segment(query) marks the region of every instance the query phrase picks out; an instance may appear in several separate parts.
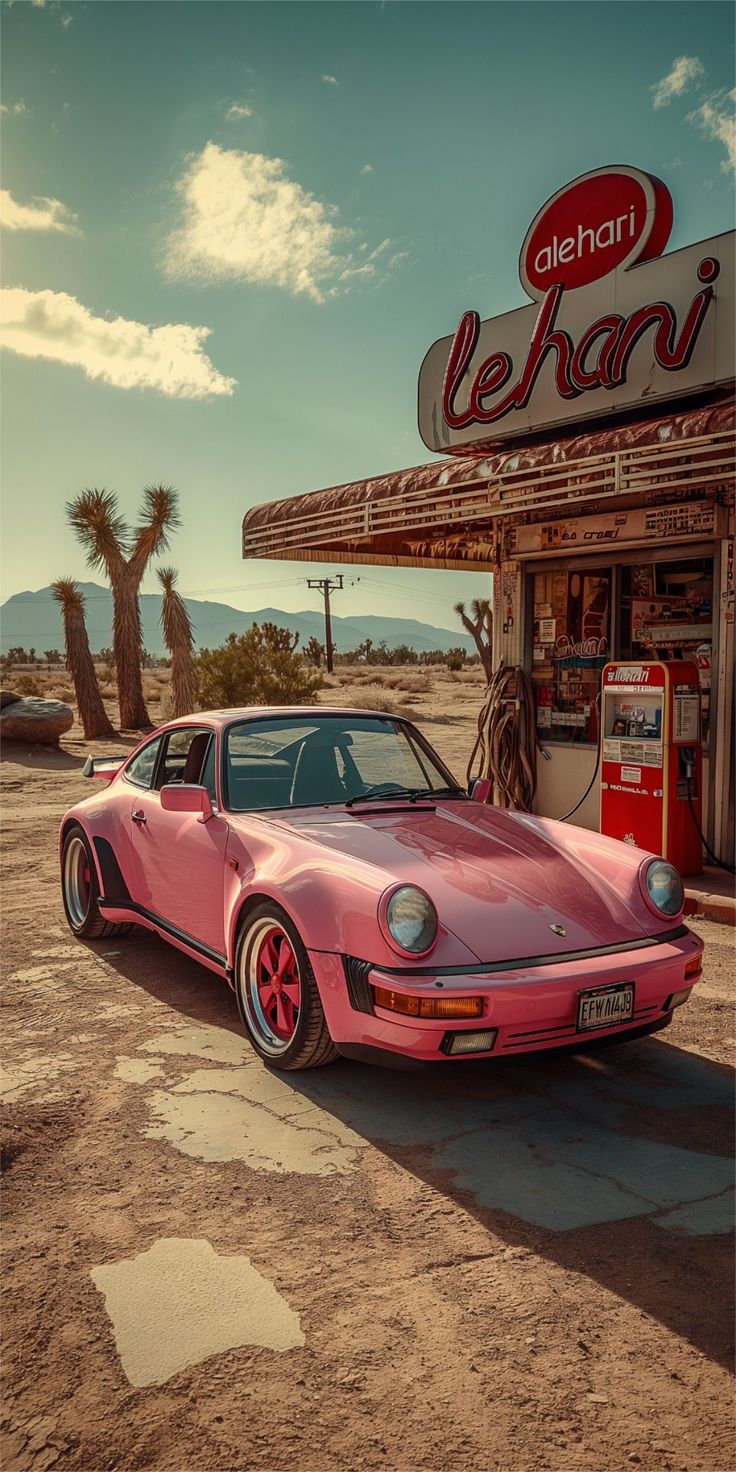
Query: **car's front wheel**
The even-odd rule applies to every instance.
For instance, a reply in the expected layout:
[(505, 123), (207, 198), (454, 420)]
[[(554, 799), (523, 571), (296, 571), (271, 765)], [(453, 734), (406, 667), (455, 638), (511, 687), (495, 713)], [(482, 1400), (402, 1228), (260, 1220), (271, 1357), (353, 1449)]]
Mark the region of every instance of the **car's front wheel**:
[(338, 1055), (329, 1033), (319, 993), (306, 950), (296, 929), (284, 912), (273, 903), (262, 903), (250, 912), (240, 932), (235, 956), (235, 988), (241, 1018), (254, 1049), (265, 1062), (277, 1069), (297, 1071), (332, 1062)]
[(120, 936), (128, 933), (133, 927), (128, 924), (118, 924), (105, 920), (98, 910), (99, 890), (96, 870), (86, 834), (80, 825), (74, 824), (68, 829), (62, 848), (61, 867), (62, 898), (68, 924), (75, 935), (83, 939), (99, 939), (115, 935)]

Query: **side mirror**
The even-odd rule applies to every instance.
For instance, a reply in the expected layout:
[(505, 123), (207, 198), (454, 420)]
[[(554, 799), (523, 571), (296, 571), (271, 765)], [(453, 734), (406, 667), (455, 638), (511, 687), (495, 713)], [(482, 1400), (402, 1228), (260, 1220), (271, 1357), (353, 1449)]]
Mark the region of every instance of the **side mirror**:
[(160, 790), (161, 808), (166, 811), (185, 813), (196, 813), (201, 815), (201, 822), (207, 822), (213, 815), (213, 809), (208, 791), (204, 787), (194, 784), (175, 784), (163, 786)]
[(469, 795), (473, 801), (477, 802), (483, 805), (487, 805), (492, 802), (493, 790), (493, 784), (490, 778), (479, 777), (472, 780), (469, 787)]

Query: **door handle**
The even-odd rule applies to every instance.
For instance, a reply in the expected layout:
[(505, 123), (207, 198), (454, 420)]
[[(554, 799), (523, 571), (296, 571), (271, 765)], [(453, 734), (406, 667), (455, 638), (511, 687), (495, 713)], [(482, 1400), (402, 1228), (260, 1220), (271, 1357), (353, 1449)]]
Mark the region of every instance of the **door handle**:
[(148, 822), (145, 813), (141, 810), (132, 812), (131, 817), (133, 822), (140, 825), (144, 825)]

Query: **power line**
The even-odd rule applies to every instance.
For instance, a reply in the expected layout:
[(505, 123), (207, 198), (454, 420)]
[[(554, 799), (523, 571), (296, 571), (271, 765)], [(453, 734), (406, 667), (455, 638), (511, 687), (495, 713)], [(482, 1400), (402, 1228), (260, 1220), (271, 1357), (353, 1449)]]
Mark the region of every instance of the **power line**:
[[(182, 596), (191, 597), (200, 596), (205, 594), (249, 592), (291, 586), (296, 586), (302, 583), (301, 577), (286, 580), (248, 585), (236, 585), (197, 589), (189, 589), (183, 590)], [(44, 590), (38, 590), (34, 592), (22, 593), (11, 595), (4, 601), (0, 608), (5, 607), (11, 600), (15, 603), (37, 599)], [(86, 602), (108, 601), (113, 597), (110, 591), (97, 594), (84, 594)], [(147, 593), (143, 592), (140, 596), (161, 597), (155, 592)]]

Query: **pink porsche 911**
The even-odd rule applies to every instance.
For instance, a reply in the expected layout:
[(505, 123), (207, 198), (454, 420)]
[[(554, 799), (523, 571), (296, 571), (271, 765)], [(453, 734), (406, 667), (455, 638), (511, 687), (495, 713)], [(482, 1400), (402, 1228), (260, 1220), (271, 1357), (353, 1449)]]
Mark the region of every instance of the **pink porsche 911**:
[(404, 719), (351, 709), (273, 708), (209, 712), (171, 723), (145, 738), (129, 757), (89, 759), (84, 772), (108, 785), (66, 813), (60, 835), (62, 891), (67, 920), (77, 937), (94, 939), (142, 925), (227, 979), (235, 990), (244, 1029), (259, 1057), (275, 1068), (298, 1071), (341, 1056), (376, 1062), (442, 1061), (510, 1055), (642, 1036), (667, 1026), (701, 974), (702, 942), (682, 923), (683, 887), (671, 864), (604, 836), (540, 817), (497, 809), (460, 787), (417, 729)]

